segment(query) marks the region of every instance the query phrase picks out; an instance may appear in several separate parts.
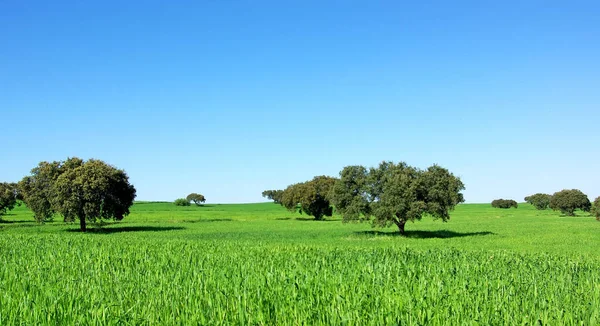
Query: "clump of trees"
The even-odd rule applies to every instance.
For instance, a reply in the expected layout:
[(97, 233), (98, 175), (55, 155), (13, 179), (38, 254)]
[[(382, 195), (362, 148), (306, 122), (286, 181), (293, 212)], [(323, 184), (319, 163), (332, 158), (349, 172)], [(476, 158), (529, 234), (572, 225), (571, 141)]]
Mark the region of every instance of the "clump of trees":
[(461, 180), (446, 169), (434, 164), (425, 170), (410, 166), (405, 163), (382, 162), (378, 167), (367, 168), (363, 166), (347, 166), (340, 173), (340, 178), (335, 184), (332, 191), (332, 200), (337, 210), (342, 216), (344, 222), (359, 221), (370, 221), (373, 226), (387, 227), (393, 225), (397, 226), (402, 235), (405, 231), (405, 224), (409, 221), (421, 220), (426, 215), (446, 221), (450, 218), (449, 212), (458, 204), (465, 201), (462, 192), (465, 188)]
[(596, 220), (600, 221), (600, 197), (598, 197), (594, 200), (592, 208), (592, 214), (595, 215), (596, 219)]
[(543, 210), (548, 209), (552, 196), (548, 194), (540, 193), (536, 193), (536, 194), (528, 196), (524, 198), (526, 202), (532, 205), (537, 209), (539, 210)]
[(189, 200), (185, 198), (179, 198), (175, 200), (174, 203), (177, 206), (191, 206), (190, 200)]
[(195, 193), (190, 193), (186, 198), (189, 204), (190, 201), (195, 203), (197, 206), (201, 206), (206, 201), (205, 197), (201, 194)]
[(566, 189), (561, 191), (560, 191), (553, 194), (549, 204), (549, 207), (554, 210), (558, 210), (562, 213), (568, 216), (575, 216), (575, 210), (579, 209), (585, 212), (590, 212), (591, 208), (591, 203), (588, 198), (584, 193), (577, 189), (572, 189), (568, 190)]
[(518, 208), (518, 204), (515, 200), (509, 199), (496, 199), (491, 202), (491, 206), (495, 208), (499, 208), (506, 209), (514, 207), (514, 208)]
[(278, 204), (280, 203), (280, 199), (283, 192), (283, 190), (266, 190), (262, 192), (262, 197), (268, 198), (269, 200), (273, 200), (275, 204), (276, 203)]
[(74, 157), (64, 161), (40, 162), (37, 167), (31, 170), (31, 175), (25, 177), (19, 184), (23, 199), (27, 206), (33, 211), (36, 221), (43, 222), (53, 218), (55, 213), (61, 214), (66, 222), (72, 222), (79, 219), (81, 232), (86, 232), (86, 222), (94, 222), (104, 219), (122, 220), (127, 214), (136, 196), (136, 191), (125, 172), (100, 160), (92, 159), (87, 161)]
[(278, 200), (282, 206), (291, 211), (297, 211), (314, 217), (315, 220), (321, 220), (325, 217), (333, 215), (333, 208), (331, 205), (331, 190), (336, 181), (336, 178), (325, 176), (318, 176), (309, 181), (290, 185), (284, 190)]
[(17, 184), (13, 183), (0, 183), (0, 221), (4, 215), (9, 211), (20, 205), (19, 198), (19, 193)]

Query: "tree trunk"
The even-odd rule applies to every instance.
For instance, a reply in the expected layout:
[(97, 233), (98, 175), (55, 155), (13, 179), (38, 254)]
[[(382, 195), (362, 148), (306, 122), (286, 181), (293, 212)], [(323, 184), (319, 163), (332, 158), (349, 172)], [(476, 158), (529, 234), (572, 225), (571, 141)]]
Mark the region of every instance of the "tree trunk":
[(398, 226), (400, 234), (403, 235), (405, 234), (405, 227), (406, 221), (399, 218), (398, 219), (394, 219), (394, 223)]
[(80, 228), (82, 232), (86, 232), (86, 223), (85, 218), (81, 217), (80, 218)]

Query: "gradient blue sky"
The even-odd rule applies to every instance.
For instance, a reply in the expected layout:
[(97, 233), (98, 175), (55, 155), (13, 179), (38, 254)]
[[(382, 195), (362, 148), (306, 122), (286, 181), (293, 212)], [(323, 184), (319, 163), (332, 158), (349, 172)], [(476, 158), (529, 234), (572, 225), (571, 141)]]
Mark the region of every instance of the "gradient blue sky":
[(2, 158), (0, 162), (0, 181), (18, 181), (41, 160), (62, 160), (71, 156), (102, 159), (127, 171), (138, 192), (138, 200), (172, 200), (192, 192), (204, 193), (209, 202), (262, 202), (261, 190), (276, 189), (323, 174), (336, 176), (345, 165), (374, 165), (383, 160), (403, 161), (424, 168), (436, 162), (463, 178), (467, 202), (488, 202), (497, 197), (520, 199), (529, 194), (578, 187), (592, 199), (599, 195), (600, 137), (600, 1), (451, 1), (406, 3), (399, 1), (175, 1), (0, 1), (0, 94)]

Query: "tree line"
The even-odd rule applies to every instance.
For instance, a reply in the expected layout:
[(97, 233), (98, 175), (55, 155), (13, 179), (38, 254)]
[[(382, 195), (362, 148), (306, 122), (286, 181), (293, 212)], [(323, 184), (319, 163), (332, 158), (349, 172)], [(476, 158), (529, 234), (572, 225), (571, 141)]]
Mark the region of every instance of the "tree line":
[[(589, 212), (595, 215), (596, 219), (600, 221), (600, 197), (596, 198), (593, 203), (589, 200), (588, 196), (578, 189), (566, 189), (556, 192), (552, 195), (549, 194), (539, 193), (525, 197), (524, 200), (539, 210), (543, 210), (550, 209), (561, 212), (563, 214), (569, 216), (575, 216), (575, 211), (578, 209), (585, 212)], [(517, 208), (518, 206), (517, 202), (513, 200), (497, 199), (491, 202), (492, 207), (499, 208)]]
[[(421, 220), (424, 215), (448, 221), (450, 212), (460, 203), (465, 202), (462, 192), (465, 188), (461, 180), (445, 168), (435, 165), (423, 170), (404, 163), (383, 162), (374, 168), (357, 165), (344, 167), (338, 177), (318, 176), (310, 180), (290, 185), (285, 190), (265, 190), (262, 195), (290, 210), (310, 215), (316, 220), (321, 220), (332, 215), (335, 208), (345, 222), (370, 222), (375, 226), (397, 226), (401, 234), (407, 222)], [(123, 170), (96, 159), (84, 160), (74, 157), (63, 161), (41, 162), (18, 183), (0, 183), (0, 217), (24, 202), (33, 213), (34, 219), (41, 223), (53, 219), (56, 214), (62, 216), (65, 222), (79, 221), (81, 231), (86, 232), (87, 223), (106, 219), (121, 220), (127, 216), (136, 196), (136, 190)], [(577, 209), (592, 213), (600, 221), (600, 196), (591, 203), (586, 195), (576, 189), (558, 191), (552, 195), (540, 193), (525, 197), (526, 201), (539, 209), (550, 208), (572, 216)], [(180, 201), (184, 203), (200, 205), (206, 201), (204, 195), (193, 193)], [(501, 200), (494, 203), (495, 207), (517, 207), (515, 200)]]

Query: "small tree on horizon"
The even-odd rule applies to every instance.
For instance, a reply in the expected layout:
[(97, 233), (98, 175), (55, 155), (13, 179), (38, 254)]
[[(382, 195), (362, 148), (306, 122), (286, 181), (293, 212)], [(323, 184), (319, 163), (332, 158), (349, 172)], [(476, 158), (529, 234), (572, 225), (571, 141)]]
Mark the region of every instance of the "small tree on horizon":
[(194, 202), (197, 206), (201, 206), (206, 200), (204, 196), (200, 194), (196, 193), (190, 193), (186, 198), (188, 202), (190, 201)]
[(568, 190), (567, 189), (560, 191), (553, 194), (549, 206), (551, 209), (560, 211), (564, 214), (568, 216), (575, 216), (575, 210), (579, 209), (585, 212), (589, 212), (591, 209), (591, 203), (588, 198), (584, 193), (577, 189), (572, 189)]
[(497, 208), (508, 209), (514, 207), (514, 208), (518, 208), (518, 204), (515, 200), (509, 199), (510, 200), (504, 199), (495, 199), (497, 200), (493, 200), (491, 204), (492, 207)]
[(283, 190), (266, 190), (262, 192), (262, 197), (268, 198), (269, 200), (273, 200), (275, 204), (280, 204), (280, 199), (283, 192)]

